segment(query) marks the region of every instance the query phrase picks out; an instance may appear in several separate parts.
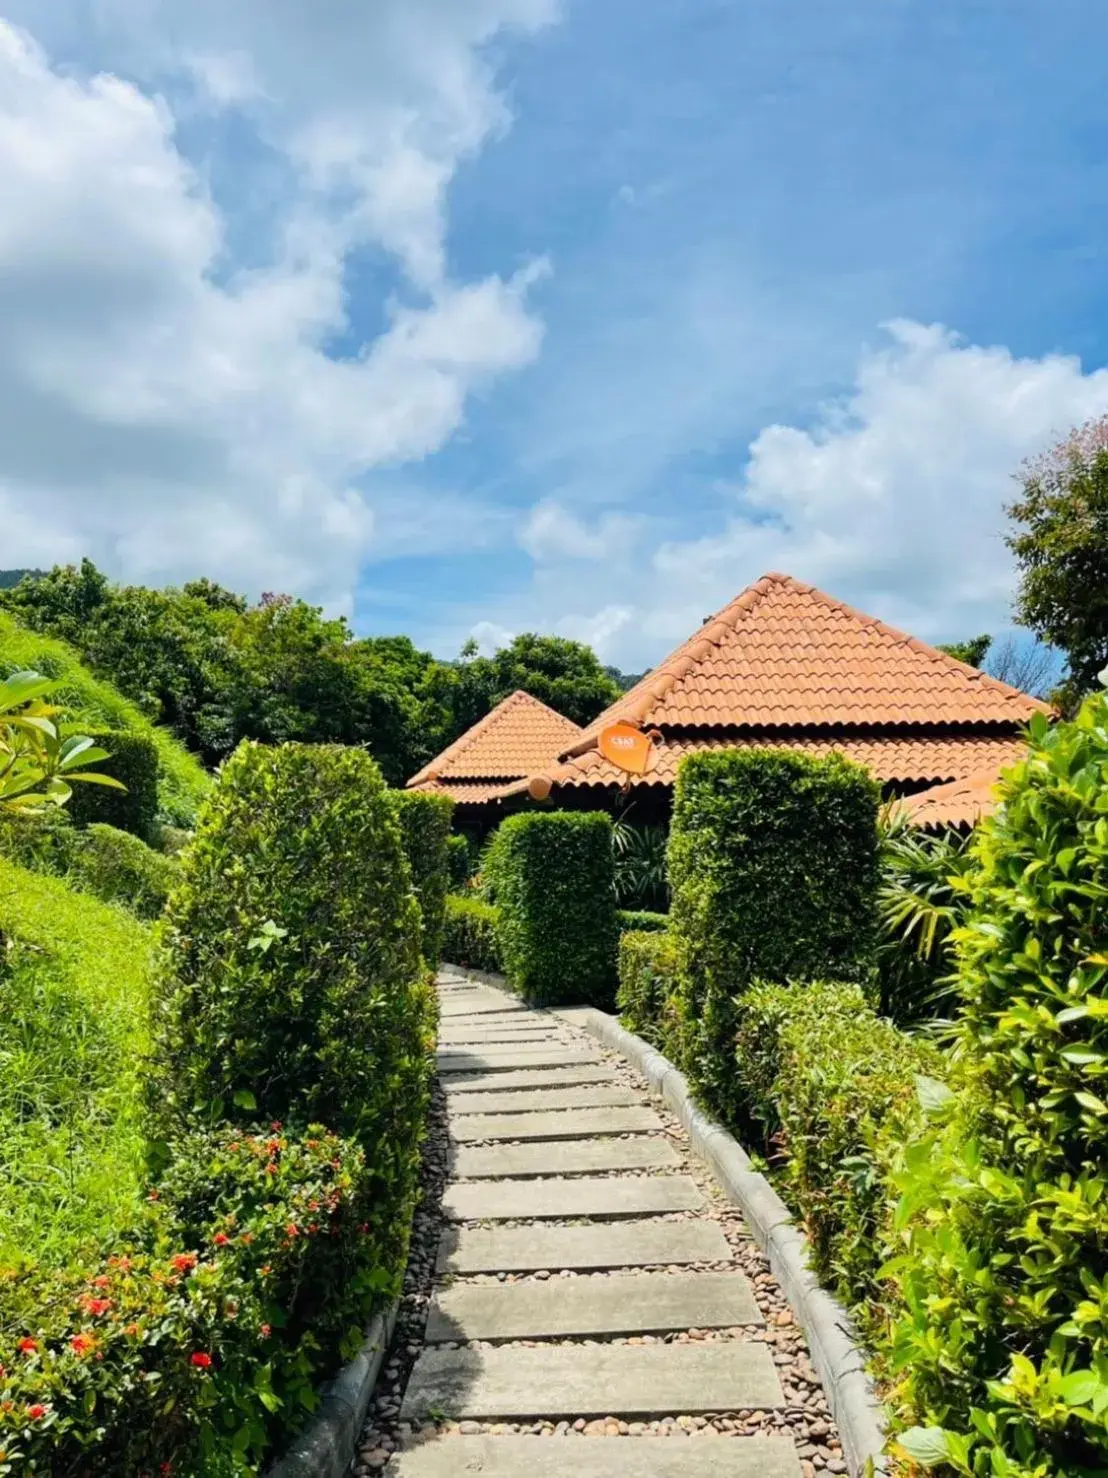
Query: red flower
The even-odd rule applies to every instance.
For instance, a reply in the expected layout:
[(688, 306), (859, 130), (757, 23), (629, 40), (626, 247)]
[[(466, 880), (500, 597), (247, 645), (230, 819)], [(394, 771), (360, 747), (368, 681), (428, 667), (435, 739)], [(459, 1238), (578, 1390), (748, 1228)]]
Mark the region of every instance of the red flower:
[(263, 1338), (268, 1338), (272, 1332), (270, 1324), (264, 1323), (260, 1326), (260, 1333)]
[(126, 1335), (133, 1337), (137, 1336), (140, 1331), (138, 1323), (131, 1323), (126, 1326), (124, 1331)]
[(275, 1131), (280, 1131), (282, 1127), (282, 1121), (276, 1120), (271, 1122), (271, 1129)]
[(254, 1241), (254, 1234), (249, 1232), (244, 1232), (241, 1236), (240, 1240), (246, 1245), (248, 1245)]
[(155, 1202), (159, 1200), (159, 1192), (156, 1190), (152, 1190), (148, 1193), (147, 1200)]
[(227, 1245), (231, 1240), (224, 1232), (218, 1232), (213, 1238), (214, 1245), (219, 1246)]
[(93, 1286), (102, 1289), (107, 1288), (110, 1284), (110, 1278), (106, 1275), (100, 1275), (92, 1280)]
[(37, 1351), (38, 1346), (35, 1340), (29, 1337), (25, 1337), (19, 1341), (17, 1347), (20, 1352), (25, 1354), (29, 1354)]
[(268, 1276), (272, 1271), (271, 1265), (267, 1264), (260, 1267), (260, 1272), (262, 1276)]
[(204, 1352), (194, 1352), (190, 1357), (190, 1364), (194, 1367), (202, 1369), (206, 1369), (210, 1367), (212, 1363), (212, 1359), (210, 1355)]
[(99, 1316), (107, 1312), (112, 1307), (112, 1300), (104, 1298), (97, 1298), (85, 1295), (79, 1302), (84, 1311), (93, 1316)]
[(291, 1221), (286, 1227), (286, 1233), (289, 1238), (294, 1238), (299, 1234), (299, 1230), (296, 1224)]
[(195, 1268), (198, 1260), (196, 1255), (191, 1253), (181, 1253), (173, 1256), (171, 1260), (174, 1268), (180, 1272), (188, 1272)]
[(277, 1174), (278, 1169), (277, 1164), (271, 1161), (265, 1165), (265, 1173), (271, 1175)]
[(83, 1356), (88, 1353), (94, 1348), (95, 1342), (94, 1338), (90, 1335), (86, 1334), (77, 1334), (71, 1338), (69, 1342), (72, 1349), (78, 1356)]
[(28, 1419), (35, 1421), (39, 1420), (44, 1417), (47, 1411), (47, 1407), (40, 1403), (35, 1403), (27, 1407), (26, 1414)]

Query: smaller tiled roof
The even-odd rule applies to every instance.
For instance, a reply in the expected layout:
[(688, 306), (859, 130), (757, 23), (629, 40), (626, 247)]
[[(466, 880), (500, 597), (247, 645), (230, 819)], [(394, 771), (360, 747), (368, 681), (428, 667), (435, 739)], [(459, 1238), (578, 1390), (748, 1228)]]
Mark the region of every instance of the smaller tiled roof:
[(997, 807), (996, 787), (1000, 777), (1000, 769), (989, 769), (970, 776), (934, 786), (904, 799), (901, 804), (906, 815), (913, 825), (926, 829), (940, 829), (975, 825), (984, 816), (990, 815)]
[(554, 763), (557, 755), (576, 740), (582, 731), (577, 725), (526, 692), (518, 690), (507, 697), (407, 782), (407, 788), (436, 790), (452, 795), (459, 804), (475, 804), (499, 797), (511, 783)]
[[(1022, 757), (1027, 745), (1017, 734), (982, 731), (928, 733), (920, 730), (904, 733), (785, 733), (664, 736), (654, 747), (646, 774), (634, 778), (636, 786), (672, 787), (681, 761), (689, 754), (713, 749), (752, 748), (784, 749), (821, 757), (834, 752), (868, 767), (879, 780), (900, 782), (947, 781), (986, 771), (993, 776)], [(536, 772), (554, 786), (606, 788), (625, 784), (628, 776), (604, 758), (595, 748)], [(508, 788), (510, 793), (525, 790), (527, 781)]]
[(645, 727), (738, 729), (784, 727), (987, 724), (1016, 725), (1027, 722), (1036, 711), (1049, 712), (1048, 705), (786, 574), (769, 573), (750, 585), (592, 723), (573, 747), (576, 752), (586, 749), (604, 727), (622, 718)]

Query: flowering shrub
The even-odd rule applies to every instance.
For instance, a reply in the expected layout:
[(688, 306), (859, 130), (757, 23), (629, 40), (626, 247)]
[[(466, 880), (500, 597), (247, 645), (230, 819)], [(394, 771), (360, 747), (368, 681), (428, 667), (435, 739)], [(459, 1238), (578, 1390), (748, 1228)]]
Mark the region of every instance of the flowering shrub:
[(34, 1268), (3, 1274), (0, 1296), (0, 1473), (111, 1475), (165, 1472), (256, 1473), (265, 1454), (314, 1401), (314, 1387), (356, 1344), (373, 1297), (395, 1287), (399, 1265), (382, 1263), (382, 1246), (366, 1219), (371, 1184), (362, 1150), (319, 1128), (293, 1139), (276, 1126), (255, 1132), (228, 1129), (184, 1140), (162, 1184), (152, 1192), (142, 1223), (99, 1263), (51, 1275)]

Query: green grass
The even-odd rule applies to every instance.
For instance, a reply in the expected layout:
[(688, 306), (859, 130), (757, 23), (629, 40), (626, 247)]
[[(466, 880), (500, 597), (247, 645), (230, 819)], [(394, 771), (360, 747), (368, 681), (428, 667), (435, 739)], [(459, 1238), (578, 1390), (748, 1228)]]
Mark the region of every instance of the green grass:
[(55, 1267), (128, 1222), (138, 1204), (143, 1150), (138, 1109), (138, 1072), (148, 1044), (147, 1006), (152, 945), (151, 929), (121, 909), (76, 892), (59, 879), (34, 874), (0, 858), (0, 929), (8, 945), (0, 976), (0, 1267), (27, 1257)]
[(84, 725), (90, 728), (124, 730), (148, 735), (157, 746), (159, 761), (159, 809), (164, 819), (174, 825), (192, 828), (196, 810), (212, 783), (199, 761), (167, 730), (154, 725), (136, 704), (125, 698), (108, 683), (94, 677), (68, 644), (25, 628), (7, 614), (0, 611), (0, 673), (6, 675), (17, 670), (35, 670), (58, 681), (49, 698), (66, 709), (70, 730)]

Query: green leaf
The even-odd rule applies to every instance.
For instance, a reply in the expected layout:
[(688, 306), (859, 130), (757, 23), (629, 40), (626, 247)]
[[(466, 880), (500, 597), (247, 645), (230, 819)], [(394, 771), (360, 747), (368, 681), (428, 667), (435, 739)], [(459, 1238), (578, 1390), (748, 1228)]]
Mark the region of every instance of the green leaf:
[(1091, 1370), (1073, 1371), (1062, 1379), (1060, 1385), (1063, 1398), (1069, 1406), (1083, 1406), (1091, 1403), (1099, 1390), (1101, 1383), (1095, 1372)]
[(940, 1081), (925, 1075), (918, 1075), (915, 1080), (915, 1086), (917, 1098), (924, 1112), (929, 1115), (939, 1112), (947, 1107), (953, 1100), (955, 1096), (948, 1086)]
[(233, 1097), (233, 1101), (236, 1106), (246, 1111), (251, 1112), (256, 1111), (257, 1107), (256, 1099), (254, 1095), (250, 1090), (244, 1089), (235, 1090)]
[(909, 1456), (926, 1468), (930, 1468), (938, 1464), (949, 1460), (950, 1453), (945, 1430), (939, 1427), (922, 1427), (916, 1426), (899, 1435), (896, 1440)]

